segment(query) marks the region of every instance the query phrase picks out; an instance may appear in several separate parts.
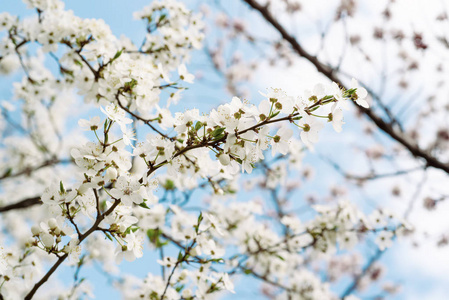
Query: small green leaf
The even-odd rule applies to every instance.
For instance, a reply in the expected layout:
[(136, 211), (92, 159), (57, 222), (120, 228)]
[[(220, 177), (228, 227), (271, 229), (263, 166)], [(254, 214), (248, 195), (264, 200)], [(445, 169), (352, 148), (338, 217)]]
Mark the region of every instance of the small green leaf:
[(167, 15), (166, 14), (162, 14), (159, 19), (158, 22), (159, 23), (161, 23), (165, 18), (166, 20)]
[(216, 137), (222, 134), (225, 130), (225, 128), (224, 127), (220, 127), (216, 129), (212, 132), (211, 131), (211, 136)]
[(185, 286), (186, 285), (181, 285), (179, 286), (178, 286), (175, 288), (177, 292), (180, 292)]
[(198, 223), (197, 224), (199, 225), (203, 219), (203, 216), (201, 211), (198, 217)]
[(174, 181), (173, 181), (169, 179), (167, 179), (164, 184), (164, 186), (163, 184), (164, 189), (169, 190), (173, 190), (175, 189), (175, 185)]
[(270, 116), (270, 118), (273, 118), (277, 116), (278, 114), (279, 116), (280, 111), (279, 111), (272, 113)]
[(139, 204), (139, 206), (146, 209), (150, 209), (146, 203), (146, 199), (145, 198), (143, 202)]
[(123, 49), (121, 50), (116, 52), (116, 53), (112, 60), (114, 60), (118, 59), (121, 55), (123, 51)]
[(198, 121), (199, 122), (196, 122), (195, 126), (195, 130), (198, 131), (203, 125), (203, 123)]
[(282, 256), (278, 255), (274, 255), (283, 261), (285, 261), (285, 260)]
[(330, 99), (334, 97), (333, 95), (326, 95), (328, 96), (324, 96), (321, 100), (326, 100)]
[(8, 168), (2, 177), (6, 177), (5, 178), (10, 176), (12, 172), (13, 169), (12, 168)]
[(110, 240), (113, 241), (113, 239), (110, 235), (109, 233), (105, 232), (104, 232), (106, 237)]

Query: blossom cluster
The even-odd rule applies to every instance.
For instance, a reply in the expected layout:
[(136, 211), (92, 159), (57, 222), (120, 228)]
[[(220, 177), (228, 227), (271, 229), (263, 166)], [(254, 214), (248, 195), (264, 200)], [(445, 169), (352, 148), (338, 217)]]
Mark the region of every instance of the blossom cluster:
[[(156, 1), (134, 16), (146, 21), (147, 34), (140, 48), (125, 38), (117, 39), (103, 20), (83, 19), (66, 10), (62, 1), (27, 0), (27, 4), (38, 11), (37, 15), (20, 20), (6, 13), (0, 15), (0, 30), (6, 34), (0, 42), (0, 72), (9, 74), (21, 69), (25, 76), (13, 86), (16, 105), (2, 107), (2, 123), (9, 121), (9, 112), (17, 108), (26, 116), (16, 128), (20, 134), (7, 137), (0, 159), (6, 163), (0, 170), (7, 200), (0, 199), (3, 206), (36, 194), (35, 206), (21, 216), (12, 211), (1, 216), (9, 239), (20, 241), (19, 245), (0, 248), (0, 291), (2, 297), (31, 299), (66, 260), (77, 268), (100, 263), (104, 272), (114, 275), (121, 260), (133, 261), (149, 251), (160, 252), (161, 275), (150, 272), (144, 280), (125, 276), (116, 282), (125, 298), (204, 299), (223, 290), (234, 292), (233, 274), (250, 275), (283, 290), (276, 297), (282, 299), (292, 292), (310, 300), (332, 298), (331, 288), (306, 266), (304, 252), (311, 257), (330, 256), (339, 250), (352, 249), (366, 232), (378, 234), (377, 243), (382, 250), (391, 244), (391, 239), (410, 227), (379, 210), (367, 217), (346, 200), (335, 206), (317, 207), (314, 218), (303, 222), (295, 215), (278, 213), (278, 220), (284, 231), (283, 235), (259, 219), (265, 212), (263, 205), (255, 201), (228, 201), (239, 189), (239, 180), (243, 173), (250, 173), (270, 157), (288, 157), (290, 167), (299, 167), (304, 148), (313, 149), (326, 122), (331, 124), (337, 133), (343, 130), (343, 112), (351, 100), (367, 108), (367, 92), (354, 80), (349, 90), (335, 84), (318, 84), (298, 97), (290, 96), (280, 89), (269, 88), (258, 105), (237, 97), (207, 113), (194, 109), (173, 113), (170, 105), (179, 100), (184, 83), (193, 83), (194, 77), (186, 68), (192, 50), (200, 48), (204, 36), (201, 16), (193, 14), (181, 3), (172, 0)], [(82, 135), (62, 134), (73, 107), (79, 105), (75, 94), (82, 97), (85, 105), (103, 116), (77, 120), (89, 139)], [(80, 298), (92, 294), (91, 287), (75, 275), (75, 284), (71, 290), (49, 291), (48, 297)], [(209, 204), (193, 212), (186, 208), (193, 191), (211, 187)], [(285, 179), (291, 170), (285, 166), (279, 166), (267, 174), (267, 188), (285, 187)], [(57, 64), (59, 75), (46, 68), (45, 58)], [(29, 190), (17, 193), (21, 184), (30, 186)], [(172, 90), (164, 100), (161, 93)], [(33, 46), (39, 48), (34, 55), (31, 50)]]

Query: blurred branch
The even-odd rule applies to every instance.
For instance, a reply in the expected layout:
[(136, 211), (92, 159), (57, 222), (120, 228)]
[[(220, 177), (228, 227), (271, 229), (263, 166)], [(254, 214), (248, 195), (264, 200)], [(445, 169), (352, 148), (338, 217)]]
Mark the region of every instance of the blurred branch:
[(426, 166), (420, 166), (408, 169), (402, 170), (398, 170), (393, 172), (379, 173), (375, 173), (374, 170), (371, 171), (365, 175), (357, 175), (349, 173), (343, 169), (340, 165), (328, 158), (321, 156), (326, 161), (338, 172), (347, 179), (361, 181), (365, 181), (397, 176), (404, 175), (417, 171), (426, 169)]
[(33, 172), (42, 168), (62, 163), (69, 163), (73, 160), (67, 159), (50, 159), (52, 160), (47, 160), (45, 161), (41, 164), (35, 167), (27, 167), (20, 171), (13, 174), (12, 175), (11, 170), (7, 170), (4, 174), (0, 176), (0, 180), (16, 177), (23, 175), (27, 175), (30, 176), (32, 172)]
[(353, 281), (350, 286), (348, 286), (346, 290), (345, 290), (340, 298), (343, 299), (352, 293), (357, 287), (360, 281), (367, 273), (375, 262), (377, 262), (382, 256), (385, 252), (378, 249), (377, 248), (376, 252), (371, 258), (363, 269), (361, 273), (355, 277)]
[(10, 211), (10, 210), (21, 209), (27, 208), (42, 203), (40, 199), (42, 197), (38, 196), (37, 197), (33, 197), (25, 199), (16, 203), (0, 207), (0, 213)]

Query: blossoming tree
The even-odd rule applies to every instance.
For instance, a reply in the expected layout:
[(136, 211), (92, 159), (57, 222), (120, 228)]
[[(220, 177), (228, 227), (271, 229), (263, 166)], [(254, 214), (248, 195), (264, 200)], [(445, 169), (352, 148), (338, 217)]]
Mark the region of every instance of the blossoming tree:
[[(301, 157), (319, 141), (319, 132), (328, 124), (337, 132), (342, 131), (344, 110), (351, 102), (369, 115), (368, 92), (354, 80), (346, 88), (340, 81), (312, 86), (296, 98), (275, 87), (252, 99), (229, 97), (230, 101), (206, 113), (193, 109), (178, 111), (172, 105), (181, 100), (185, 84), (194, 82), (195, 76), (188, 71), (188, 64), (193, 52), (203, 48), (205, 24), (200, 14), (189, 11), (183, 3), (170, 0), (155, 1), (134, 15), (144, 23), (147, 33), (138, 45), (126, 37), (116, 38), (103, 20), (78, 18), (58, 0), (26, 0), (27, 5), (36, 12), (33, 16), (23, 18), (4, 13), (0, 13), (0, 70), (3, 75), (18, 74), (22, 77), (12, 87), (13, 97), (1, 103), (0, 194), (1, 249), (0, 256), (0, 299), (77, 299), (91, 296), (95, 293), (88, 275), (78, 276), (82, 269), (99, 265), (125, 299), (207, 299), (234, 292), (243, 276), (254, 282), (254, 289), (269, 297), (279, 299), (357, 299), (352, 293), (363, 272), (353, 278), (353, 283), (339, 296), (331, 287), (341, 277), (354, 274), (347, 266), (354, 248), (366, 241), (375, 240), (379, 251), (391, 246), (392, 240), (411, 229), (405, 220), (381, 209), (371, 210), (367, 216), (347, 198), (326, 205), (313, 205), (310, 217), (302, 218), (285, 208), (299, 187), (287, 179), (289, 175), (301, 173)], [(142, 256), (149, 256), (161, 267), (148, 269), (144, 279), (120, 271), (120, 263), (123, 259), (137, 263)], [(56, 282), (64, 269), (73, 270), (73, 283), (56, 286), (50, 282)], [(264, 195), (263, 200), (255, 197), (255, 192)]]

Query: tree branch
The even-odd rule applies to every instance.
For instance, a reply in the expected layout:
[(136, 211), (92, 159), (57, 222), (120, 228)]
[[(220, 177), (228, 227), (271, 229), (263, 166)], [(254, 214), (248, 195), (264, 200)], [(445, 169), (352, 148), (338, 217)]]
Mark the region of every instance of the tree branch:
[(16, 209), (21, 209), (30, 207), (42, 203), (40, 199), (42, 197), (38, 196), (37, 197), (33, 197), (25, 199), (16, 203), (7, 205), (2, 207), (0, 207), (0, 213), (5, 212)]

